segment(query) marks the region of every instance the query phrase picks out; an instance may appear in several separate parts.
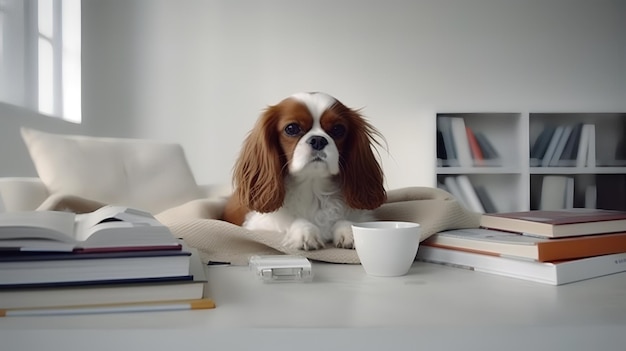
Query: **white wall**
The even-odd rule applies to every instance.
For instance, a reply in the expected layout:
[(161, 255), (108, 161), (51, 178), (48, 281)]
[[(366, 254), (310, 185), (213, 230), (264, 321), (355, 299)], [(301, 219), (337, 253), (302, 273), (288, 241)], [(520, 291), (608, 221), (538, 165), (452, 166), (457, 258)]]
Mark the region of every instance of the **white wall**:
[(264, 107), (298, 91), (327, 91), (349, 106), (362, 108), (369, 120), (383, 132), (389, 145), (389, 154), (382, 152), (388, 188), (411, 185), (433, 185), (434, 115), (435, 111), (500, 111), (504, 112), (545, 111), (626, 111), (626, 1), (611, 0), (458, 0), (382, 1), (348, 0), (337, 1), (253, 0), (85, 0), (83, 4), (84, 132), (97, 135), (135, 136), (182, 142), (199, 182), (229, 182), (231, 169), (243, 139)]

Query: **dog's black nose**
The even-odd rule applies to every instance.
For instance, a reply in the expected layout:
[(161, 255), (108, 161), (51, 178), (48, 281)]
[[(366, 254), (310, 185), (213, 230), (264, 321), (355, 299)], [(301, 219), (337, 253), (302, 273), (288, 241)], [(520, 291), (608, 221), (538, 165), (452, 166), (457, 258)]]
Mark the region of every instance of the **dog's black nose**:
[(322, 136), (311, 136), (307, 141), (307, 142), (313, 149), (318, 151), (323, 150), (326, 145), (328, 145), (328, 143), (327, 139)]

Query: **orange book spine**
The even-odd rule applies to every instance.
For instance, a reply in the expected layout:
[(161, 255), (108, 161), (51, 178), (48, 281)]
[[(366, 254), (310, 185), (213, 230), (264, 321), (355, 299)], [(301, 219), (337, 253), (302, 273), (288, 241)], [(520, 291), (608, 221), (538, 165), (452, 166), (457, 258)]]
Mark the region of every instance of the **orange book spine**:
[(549, 241), (538, 244), (538, 260), (544, 262), (578, 258), (591, 257), (601, 255), (620, 253), (626, 252), (626, 233), (616, 233), (614, 234), (603, 234), (572, 238), (568, 238), (550, 239)]
[(466, 132), (471, 152), (476, 165), (483, 165), (484, 163), (484, 156), (482, 151), (471, 128), (467, 127), (466, 128)]

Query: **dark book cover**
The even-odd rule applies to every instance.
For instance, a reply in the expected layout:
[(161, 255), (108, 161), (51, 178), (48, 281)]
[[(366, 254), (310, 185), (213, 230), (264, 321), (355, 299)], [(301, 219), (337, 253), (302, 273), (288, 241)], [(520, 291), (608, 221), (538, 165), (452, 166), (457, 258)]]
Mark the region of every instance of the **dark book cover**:
[(497, 212), (497, 209), (492, 200), (485, 187), (483, 186), (477, 186), (475, 189), (477, 195), (482, 204), (484, 209), (486, 213), (493, 213)]
[(477, 141), (480, 147), (483, 152), (483, 155), (485, 159), (495, 159), (499, 158), (499, 154), (495, 148), (485, 135), (481, 132), (476, 132), (475, 135)]
[(543, 159), (551, 139), (556, 129), (554, 126), (546, 126), (542, 131), (535, 141), (531, 149), (530, 153), (530, 157), (539, 160)]
[(110, 280), (84, 281), (55, 282), (37, 283), (13, 284), (0, 284), (0, 291), (17, 290), (31, 289), (62, 288), (93, 287), (103, 286), (101, 287), (122, 286), (139, 285), (163, 283), (164, 284), (178, 282), (192, 281), (195, 277), (192, 275), (185, 275), (187, 276), (164, 277), (147, 278), (127, 279), (114, 279)]
[(442, 132), (439, 130), (437, 130), (437, 158), (444, 160), (447, 160), (447, 152), (446, 150)]
[[(582, 123), (577, 123), (574, 127), (566, 143), (560, 158), (560, 160), (565, 161), (574, 161), (577, 159), (578, 149), (578, 145), (580, 141), (580, 138), (583, 125)], [(575, 162), (571, 163), (561, 164), (564, 166), (574, 166)]]
[(0, 263), (5, 262), (17, 262), (40, 261), (71, 261), (80, 260), (103, 259), (135, 258), (156, 257), (179, 256), (188, 256), (192, 254), (188, 251), (184, 250), (160, 250), (156, 251), (142, 251), (86, 252), (81, 251), (73, 252), (43, 252), (21, 251), (0, 251)]

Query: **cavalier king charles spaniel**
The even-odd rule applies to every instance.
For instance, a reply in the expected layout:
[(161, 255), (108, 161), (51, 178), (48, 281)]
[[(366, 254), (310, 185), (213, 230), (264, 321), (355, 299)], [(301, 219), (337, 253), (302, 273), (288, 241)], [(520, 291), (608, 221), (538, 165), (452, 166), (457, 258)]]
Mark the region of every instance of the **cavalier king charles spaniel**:
[(276, 231), (285, 233), (283, 245), (290, 248), (308, 250), (320, 249), (330, 242), (341, 248), (354, 248), (351, 223), (372, 220), (371, 210), (380, 206), (386, 199), (382, 170), (373, 152), (374, 144), (381, 145), (375, 137), (385, 140), (381, 134), (355, 110), (349, 108), (333, 97), (324, 93), (297, 93), (266, 109), (244, 142), (241, 152), (233, 171), (234, 192), (226, 204), (223, 219), (249, 229)]

